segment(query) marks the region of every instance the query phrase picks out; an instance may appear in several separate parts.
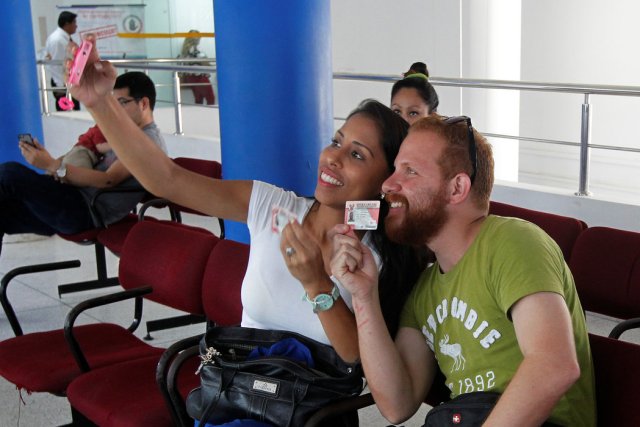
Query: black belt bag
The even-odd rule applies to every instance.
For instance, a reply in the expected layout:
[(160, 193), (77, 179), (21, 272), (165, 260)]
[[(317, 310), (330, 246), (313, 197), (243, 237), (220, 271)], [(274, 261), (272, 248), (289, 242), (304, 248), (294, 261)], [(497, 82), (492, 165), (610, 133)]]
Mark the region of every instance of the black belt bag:
[[(462, 394), (451, 400), (434, 407), (427, 413), (423, 427), (477, 427), (482, 426), (483, 422), (487, 419), (501, 395), (500, 393), (494, 392), (472, 392), (470, 393)], [(557, 425), (546, 421), (541, 427), (558, 427)]]

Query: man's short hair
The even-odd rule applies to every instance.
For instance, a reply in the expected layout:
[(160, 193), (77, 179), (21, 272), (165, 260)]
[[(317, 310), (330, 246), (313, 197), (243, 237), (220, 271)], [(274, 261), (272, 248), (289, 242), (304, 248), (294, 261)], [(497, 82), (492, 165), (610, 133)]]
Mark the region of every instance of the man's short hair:
[[(409, 129), (409, 133), (424, 131), (433, 132), (444, 139), (446, 145), (438, 160), (444, 179), (450, 179), (460, 172), (464, 172), (471, 176), (474, 169), (470, 159), (469, 148), (470, 141), (467, 124), (464, 120), (447, 126), (443, 116), (433, 115), (416, 121)], [(472, 184), (470, 196), (477, 206), (488, 209), (490, 196), (493, 188), (494, 180), (494, 162), (492, 148), (484, 136), (473, 127), (473, 135), (476, 148), (477, 166), (475, 178)]]
[(116, 89), (128, 88), (130, 96), (138, 100), (144, 97), (148, 97), (151, 110), (154, 109), (156, 101), (156, 92), (154, 83), (145, 73), (137, 71), (123, 73), (117, 77), (114, 87)]
[(58, 25), (61, 29), (62, 28), (67, 24), (71, 23), (76, 19), (77, 15), (71, 12), (67, 11), (62, 11), (64, 12), (61, 12), (58, 18)]

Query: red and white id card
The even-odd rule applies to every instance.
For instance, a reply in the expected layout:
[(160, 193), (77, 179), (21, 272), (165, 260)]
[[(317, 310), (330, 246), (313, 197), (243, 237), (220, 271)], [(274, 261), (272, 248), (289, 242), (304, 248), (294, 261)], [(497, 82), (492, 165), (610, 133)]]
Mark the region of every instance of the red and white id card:
[(271, 227), (273, 232), (277, 233), (281, 233), (285, 226), (290, 222), (297, 219), (296, 215), (286, 209), (276, 205), (272, 205), (272, 216)]
[(345, 207), (345, 216), (344, 223), (348, 225), (355, 230), (373, 230), (377, 229), (380, 209), (380, 200), (372, 200), (370, 201), (347, 201)]

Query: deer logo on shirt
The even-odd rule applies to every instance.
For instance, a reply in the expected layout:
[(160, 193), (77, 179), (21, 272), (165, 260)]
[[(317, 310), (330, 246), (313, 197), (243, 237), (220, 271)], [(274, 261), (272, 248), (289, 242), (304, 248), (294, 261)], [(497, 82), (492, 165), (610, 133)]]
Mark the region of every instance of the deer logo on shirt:
[(462, 349), (461, 345), (457, 343), (449, 344), (449, 335), (445, 335), (444, 338), (439, 341), (439, 349), (441, 353), (450, 357), (454, 360), (452, 371), (464, 370), (466, 360), (462, 354)]

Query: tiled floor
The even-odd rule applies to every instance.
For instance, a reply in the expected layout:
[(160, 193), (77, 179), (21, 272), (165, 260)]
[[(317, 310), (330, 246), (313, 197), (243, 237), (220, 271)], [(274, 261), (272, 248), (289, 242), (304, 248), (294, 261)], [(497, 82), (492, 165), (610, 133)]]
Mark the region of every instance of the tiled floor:
[[(0, 259), (0, 276), (16, 266), (73, 259), (80, 259), (83, 265), (76, 269), (20, 276), (11, 283), (7, 294), (14, 305), (25, 333), (60, 328), (67, 312), (73, 305), (91, 296), (103, 294), (109, 290), (97, 290), (66, 295), (62, 298), (57, 297), (57, 284), (88, 279), (95, 275), (95, 261), (92, 247), (84, 247), (62, 240), (56, 236), (33, 241), (10, 243), (5, 241)], [(69, 408), (65, 398), (40, 393), (20, 395), (14, 386), (0, 377), (0, 426), (51, 426), (69, 423), (71, 419)], [(115, 322), (127, 325), (133, 306), (125, 304), (110, 308), (94, 310), (81, 318), (81, 322)], [(180, 338), (203, 332), (203, 325), (194, 325), (188, 327), (154, 333), (154, 345), (166, 346)], [(361, 411), (361, 426), (384, 426), (389, 425), (373, 407)], [(611, 320), (600, 316), (588, 315), (589, 329), (601, 333), (607, 332), (614, 325)], [(145, 302), (144, 320), (165, 317), (173, 310), (153, 303)], [(0, 312), (0, 340), (13, 336), (5, 315)], [(420, 426), (428, 407), (424, 406), (413, 418), (402, 424), (407, 427)], [(214, 225), (209, 220), (189, 215), (184, 222), (213, 229)], [(116, 275), (118, 259), (109, 253), (108, 258), (109, 271), (111, 275)], [(626, 339), (640, 342), (640, 333), (624, 335)], [(135, 334), (141, 337), (146, 334), (144, 323)]]

